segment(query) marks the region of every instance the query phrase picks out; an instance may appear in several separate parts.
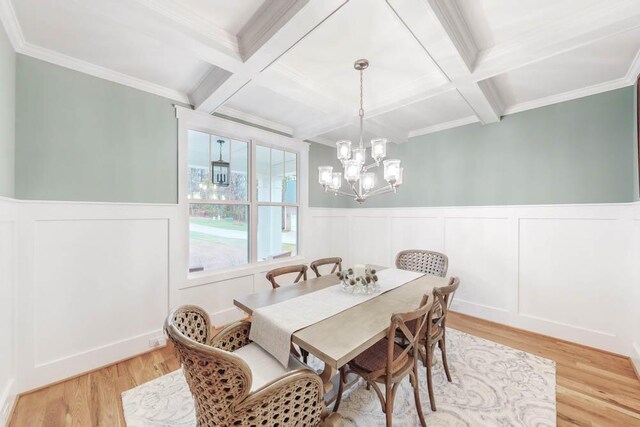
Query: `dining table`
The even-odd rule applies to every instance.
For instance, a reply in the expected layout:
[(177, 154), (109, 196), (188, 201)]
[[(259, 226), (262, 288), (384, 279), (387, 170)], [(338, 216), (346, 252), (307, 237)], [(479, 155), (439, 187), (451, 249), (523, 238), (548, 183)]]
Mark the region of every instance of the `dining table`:
[[(324, 368), (320, 374), (325, 387), (325, 400), (329, 393), (334, 394), (335, 383), (338, 379), (337, 371), (351, 360), (387, 335), (392, 315), (416, 310), (424, 294), (432, 295), (433, 288), (447, 286), (449, 278), (430, 275), (423, 275), (394, 289), (381, 293), (373, 298), (296, 331), (291, 336), (292, 343), (307, 351), (324, 363)], [(236, 298), (234, 304), (249, 315), (261, 308), (312, 293), (341, 283), (336, 274), (331, 274), (298, 282), (298, 283), (262, 291)]]

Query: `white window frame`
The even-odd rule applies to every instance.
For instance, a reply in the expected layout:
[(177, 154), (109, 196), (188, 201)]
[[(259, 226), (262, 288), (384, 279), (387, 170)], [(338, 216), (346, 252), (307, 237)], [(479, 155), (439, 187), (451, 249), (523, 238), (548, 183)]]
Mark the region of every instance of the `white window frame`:
[[(308, 156), (309, 144), (301, 140), (189, 109), (176, 105), (176, 116), (178, 120), (178, 213), (176, 226), (171, 228), (171, 232), (176, 238), (176, 245), (171, 249), (177, 252), (174, 265), (172, 265), (172, 277), (189, 287), (261, 272), (278, 266), (304, 262), (305, 241), (306, 237), (304, 231), (308, 208)], [(220, 204), (238, 204), (250, 206), (249, 251), (249, 263), (220, 270), (189, 273), (189, 232), (188, 165), (188, 130), (197, 131), (226, 138), (247, 142), (250, 155), (248, 168), (249, 176), (248, 201), (220, 201)], [(257, 202), (257, 178), (254, 168), (256, 161), (256, 144), (297, 154), (297, 174), (296, 178), (297, 204), (291, 204), (275, 202)], [(281, 206), (296, 206), (298, 210), (297, 237), (297, 255), (277, 260), (257, 261), (257, 208), (264, 205)]]

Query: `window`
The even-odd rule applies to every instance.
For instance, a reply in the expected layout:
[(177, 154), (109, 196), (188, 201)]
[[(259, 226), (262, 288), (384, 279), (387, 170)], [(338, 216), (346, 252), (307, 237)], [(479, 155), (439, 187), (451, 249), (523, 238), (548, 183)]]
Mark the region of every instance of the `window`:
[(257, 144), (256, 149), (257, 211), (257, 259), (261, 261), (276, 258), (281, 258), (297, 255), (297, 154), (263, 146)]
[(297, 153), (193, 130), (188, 130), (188, 191), (187, 196), (189, 208), (189, 272), (214, 271), (258, 261), (296, 256), (298, 252), (298, 188), (297, 184), (298, 158)]

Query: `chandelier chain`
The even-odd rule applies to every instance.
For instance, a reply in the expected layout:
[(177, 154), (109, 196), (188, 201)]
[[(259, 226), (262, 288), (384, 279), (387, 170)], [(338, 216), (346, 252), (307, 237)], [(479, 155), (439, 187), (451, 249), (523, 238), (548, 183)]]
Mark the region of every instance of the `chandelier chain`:
[(363, 119), (364, 115), (363, 100), (363, 70), (360, 70), (360, 106), (359, 113), (360, 135), (360, 139), (359, 144), (360, 148), (363, 148)]

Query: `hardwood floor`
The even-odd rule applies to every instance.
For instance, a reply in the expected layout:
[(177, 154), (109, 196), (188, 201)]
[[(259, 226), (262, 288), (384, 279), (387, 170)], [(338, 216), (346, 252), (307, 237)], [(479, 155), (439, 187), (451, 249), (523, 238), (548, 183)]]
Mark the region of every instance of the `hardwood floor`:
[[(484, 338), (554, 360), (557, 364), (557, 416), (558, 426), (640, 426), (640, 383), (629, 360), (620, 356), (455, 313), (450, 313), (447, 326)], [(24, 395), (18, 399), (12, 418), (9, 423), (9, 427), (70, 426), (125, 426), (119, 393), (177, 369), (179, 365), (171, 346), (168, 346)]]

